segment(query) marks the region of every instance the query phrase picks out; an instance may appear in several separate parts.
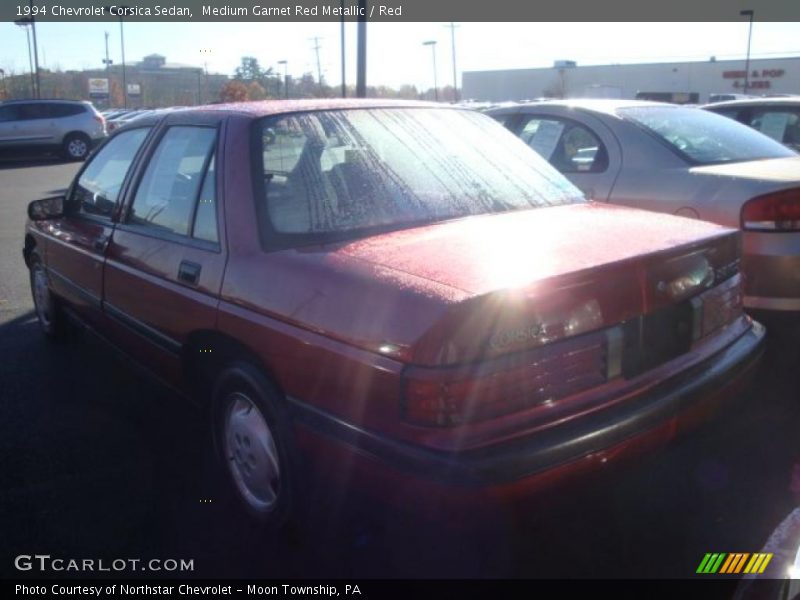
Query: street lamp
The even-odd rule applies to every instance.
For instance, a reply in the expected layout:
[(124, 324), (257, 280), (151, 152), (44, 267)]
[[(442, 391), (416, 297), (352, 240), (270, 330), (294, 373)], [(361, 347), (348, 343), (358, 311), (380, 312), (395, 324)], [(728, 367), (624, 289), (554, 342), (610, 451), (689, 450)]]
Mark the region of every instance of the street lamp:
[(105, 66), (106, 72), (106, 79), (108, 88), (108, 95), (106, 100), (109, 108), (111, 107), (111, 88), (110, 67), (113, 62), (109, 57), (108, 41), (109, 37), (109, 33), (105, 30), (105, 57), (102, 61)]
[(36, 90), (36, 98), (41, 99), (41, 90), (39, 69), (38, 56), (38, 49), (35, 19), (33, 16), (33, 0), (29, 0), (29, 5), (31, 12), (30, 21), (33, 40), (33, 48), (35, 72)]
[(745, 93), (748, 93), (749, 85), (749, 75), (750, 71), (749, 67), (750, 63), (750, 55), (752, 31), (754, 11), (749, 9), (747, 10), (741, 10), (739, 15), (749, 17), (749, 28), (746, 59), (745, 80)]
[(452, 68), (453, 74), (454, 102), (458, 102), (459, 98), (457, 77), (456, 58), (455, 30), (458, 26), (451, 22), (449, 26), (451, 33)]
[(31, 82), (31, 98), (36, 97), (35, 86), (35, 78), (33, 66), (32, 50), (31, 46), (30, 33), (28, 26), (32, 25), (32, 21), (30, 17), (25, 17), (15, 21), (15, 24), (25, 29), (27, 41), (29, 59), (29, 63)]
[(280, 60), (276, 63), (284, 66), (284, 76), (285, 98), (288, 99), (289, 97), (289, 87), (287, 69), (288, 71), (287, 60)]
[(434, 85), (434, 93), (435, 101), (439, 102), (438, 101), (438, 84), (437, 79), (436, 56), (435, 48), (437, 42), (433, 40), (423, 42), (423, 46), (430, 46), (432, 50), (433, 67)]

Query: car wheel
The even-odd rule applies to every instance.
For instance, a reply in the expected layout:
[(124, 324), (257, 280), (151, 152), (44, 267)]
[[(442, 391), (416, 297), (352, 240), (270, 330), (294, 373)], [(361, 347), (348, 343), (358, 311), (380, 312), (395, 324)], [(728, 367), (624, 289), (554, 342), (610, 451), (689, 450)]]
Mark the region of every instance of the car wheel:
[(74, 161), (85, 160), (89, 153), (91, 148), (91, 143), (89, 138), (85, 134), (77, 133), (73, 133), (66, 137), (63, 144), (63, 151), (66, 158)]
[(223, 369), (217, 378), (213, 393), (213, 406), (214, 444), (222, 471), (221, 475), (226, 493), (235, 497), (235, 503), (257, 522), (266, 527), (276, 529), (285, 525), (296, 510), (297, 499), (296, 484), (298, 479), (297, 464), (289, 422), (279, 394), (260, 369), (248, 363), (236, 362)]
[(65, 317), (59, 307), (58, 302), (50, 290), (48, 276), (40, 258), (34, 254), (31, 260), (31, 264), (29, 273), (31, 290), (36, 314), (41, 330), (48, 338), (55, 339), (64, 337), (66, 330)]

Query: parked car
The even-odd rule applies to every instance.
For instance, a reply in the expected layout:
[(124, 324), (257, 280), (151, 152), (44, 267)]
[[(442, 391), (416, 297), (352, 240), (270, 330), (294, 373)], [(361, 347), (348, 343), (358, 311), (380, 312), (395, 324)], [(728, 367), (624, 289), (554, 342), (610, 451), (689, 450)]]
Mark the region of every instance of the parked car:
[(800, 311), (800, 156), (775, 141), (747, 127), (704, 110), (652, 102), (613, 100), (574, 100), (537, 103), (489, 111), (593, 199), (709, 221), (743, 230), (743, 272), (745, 276), (745, 306), (752, 309)]
[(64, 335), (67, 315), (83, 323), (166, 382), (210, 405), (217, 451), (231, 490), (248, 512), (265, 523), (280, 524), (306, 496), (302, 482), (330, 480), (325, 496), (347, 483), (407, 505), (522, 497), (556, 478), (605, 467), (605, 463), (664, 443), (729, 400), (750, 374), (763, 348), (764, 328), (742, 313), (738, 231), (712, 224), (588, 202), (575, 187), (493, 120), (476, 112), (441, 105), (396, 101), (317, 100), (243, 103), (161, 113), (138, 119), (112, 135), (79, 172), (64, 196), (31, 202), (23, 251), (40, 326), (47, 336)]
[(109, 120), (108, 125), (109, 132), (112, 132), (118, 128), (134, 120), (147, 115), (152, 114), (155, 110), (147, 109), (138, 109), (125, 112), (121, 115), (115, 117)]
[(106, 137), (106, 121), (91, 103), (83, 101), (53, 100), (17, 100), (0, 103), (0, 150), (13, 151), (36, 149), (40, 150), (59, 151), (67, 158), (73, 160), (82, 160), (86, 158), (94, 145)]
[(704, 109), (736, 120), (757, 130), (796, 151), (800, 151), (800, 96), (791, 96), (787, 97), (773, 97), (755, 98), (705, 105)]

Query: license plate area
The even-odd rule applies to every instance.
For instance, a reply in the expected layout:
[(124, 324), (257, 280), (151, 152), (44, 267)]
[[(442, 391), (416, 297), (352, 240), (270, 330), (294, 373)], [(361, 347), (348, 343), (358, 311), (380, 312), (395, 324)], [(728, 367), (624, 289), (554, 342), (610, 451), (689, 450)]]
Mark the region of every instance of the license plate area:
[(693, 316), (694, 312), (690, 302), (686, 301), (628, 321), (623, 324), (622, 374), (626, 378), (631, 378), (654, 368), (688, 352), (692, 346)]

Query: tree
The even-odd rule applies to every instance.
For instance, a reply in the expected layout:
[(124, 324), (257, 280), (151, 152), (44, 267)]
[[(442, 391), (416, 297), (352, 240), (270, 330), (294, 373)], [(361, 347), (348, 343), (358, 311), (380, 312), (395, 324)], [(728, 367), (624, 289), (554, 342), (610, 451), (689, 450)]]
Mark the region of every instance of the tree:
[(235, 80), (231, 80), (225, 84), (220, 92), (220, 100), (223, 102), (242, 102), (247, 100), (248, 96), (248, 88), (242, 82)]
[(110, 106), (117, 107), (123, 107), (123, 97), (122, 86), (120, 82), (114, 79), (112, 79), (110, 83)]
[(260, 66), (257, 58), (250, 56), (242, 56), (240, 66), (235, 69), (234, 79), (241, 81), (260, 81), (271, 72), (271, 69), (264, 71)]
[(267, 98), (267, 94), (262, 86), (256, 81), (252, 81), (247, 87), (247, 96), (249, 100), (263, 100)]

